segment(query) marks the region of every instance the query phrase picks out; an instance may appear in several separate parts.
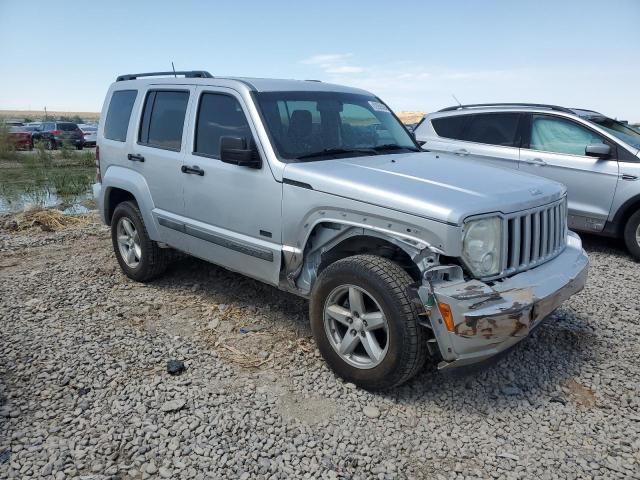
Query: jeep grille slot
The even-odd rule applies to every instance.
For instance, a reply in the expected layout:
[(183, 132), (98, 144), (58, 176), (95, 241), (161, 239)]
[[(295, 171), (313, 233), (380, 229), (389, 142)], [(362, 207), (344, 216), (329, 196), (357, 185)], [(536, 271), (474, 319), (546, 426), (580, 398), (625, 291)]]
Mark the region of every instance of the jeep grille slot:
[(562, 252), (566, 244), (567, 234), (567, 207), (566, 198), (549, 205), (510, 215), (505, 218), (506, 241), (503, 245), (503, 269), (501, 277), (529, 269), (550, 260)]

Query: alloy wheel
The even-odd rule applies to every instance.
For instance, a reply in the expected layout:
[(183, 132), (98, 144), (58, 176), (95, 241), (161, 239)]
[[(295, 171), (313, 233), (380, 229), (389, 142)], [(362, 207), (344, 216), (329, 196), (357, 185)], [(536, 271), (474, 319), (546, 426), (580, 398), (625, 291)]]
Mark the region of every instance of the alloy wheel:
[(379, 305), (372, 295), (362, 288), (354, 285), (341, 285), (333, 290), (327, 298), (324, 308), (324, 323), (325, 331), (331, 345), (337, 354), (347, 363), (357, 368), (364, 369), (374, 368), (383, 361), (387, 353), (389, 329), (388, 322), (384, 313)]
[(117, 241), (120, 254), (122, 258), (129, 267), (135, 268), (139, 265), (142, 253), (141, 251), (140, 240), (138, 233), (132, 221), (128, 217), (123, 217), (119, 219), (117, 227)]

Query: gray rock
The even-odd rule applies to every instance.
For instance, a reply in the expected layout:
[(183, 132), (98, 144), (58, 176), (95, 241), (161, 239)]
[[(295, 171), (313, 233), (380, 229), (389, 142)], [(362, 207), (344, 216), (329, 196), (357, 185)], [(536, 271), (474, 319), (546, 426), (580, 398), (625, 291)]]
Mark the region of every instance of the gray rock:
[(369, 418), (370, 418), (374, 419), (379, 417), (380, 415), (380, 411), (377, 407), (370, 405), (368, 405), (363, 408), (363, 414)]
[(175, 399), (168, 401), (164, 402), (160, 407), (162, 411), (166, 413), (171, 412), (178, 411), (185, 407), (187, 401), (183, 399)]

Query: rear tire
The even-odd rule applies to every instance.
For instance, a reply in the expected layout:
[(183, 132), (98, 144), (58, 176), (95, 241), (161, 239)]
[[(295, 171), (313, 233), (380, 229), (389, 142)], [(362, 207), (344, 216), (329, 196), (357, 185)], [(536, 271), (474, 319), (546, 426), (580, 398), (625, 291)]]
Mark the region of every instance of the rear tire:
[(624, 231), (624, 240), (627, 248), (636, 261), (640, 261), (640, 210), (631, 215), (631, 216), (627, 221)]
[(136, 281), (145, 282), (157, 277), (165, 271), (168, 261), (167, 252), (159, 247), (157, 243), (150, 238), (146, 229), (142, 216), (138, 207), (134, 202), (128, 201), (119, 204), (115, 210), (111, 222), (112, 243), (119, 264), (124, 273), (130, 278)]
[[(424, 365), (427, 355), (425, 330), (418, 324), (418, 311), (410, 296), (409, 287), (414, 281), (400, 266), (385, 258), (372, 255), (357, 255), (337, 261), (326, 268), (320, 275), (313, 288), (310, 303), (310, 317), (313, 334), (319, 349), (326, 362), (335, 373), (344, 379), (368, 390), (385, 390), (404, 383), (414, 376)], [(371, 327), (374, 323), (384, 321), (384, 327)], [(370, 340), (372, 331), (376, 340), (373, 348)], [(367, 357), (373, 361), (367, 363)]]

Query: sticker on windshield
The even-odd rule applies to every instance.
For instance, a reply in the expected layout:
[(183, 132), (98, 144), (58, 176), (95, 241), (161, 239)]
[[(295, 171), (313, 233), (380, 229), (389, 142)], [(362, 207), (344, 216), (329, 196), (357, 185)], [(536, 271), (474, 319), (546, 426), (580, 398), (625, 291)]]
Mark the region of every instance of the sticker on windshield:
[(389, 109), (383, 104), (379, 102), (375, 101), (369, 101), (370, 106), (375, 110), (377, 111), (384, 112), (389, 112)]

